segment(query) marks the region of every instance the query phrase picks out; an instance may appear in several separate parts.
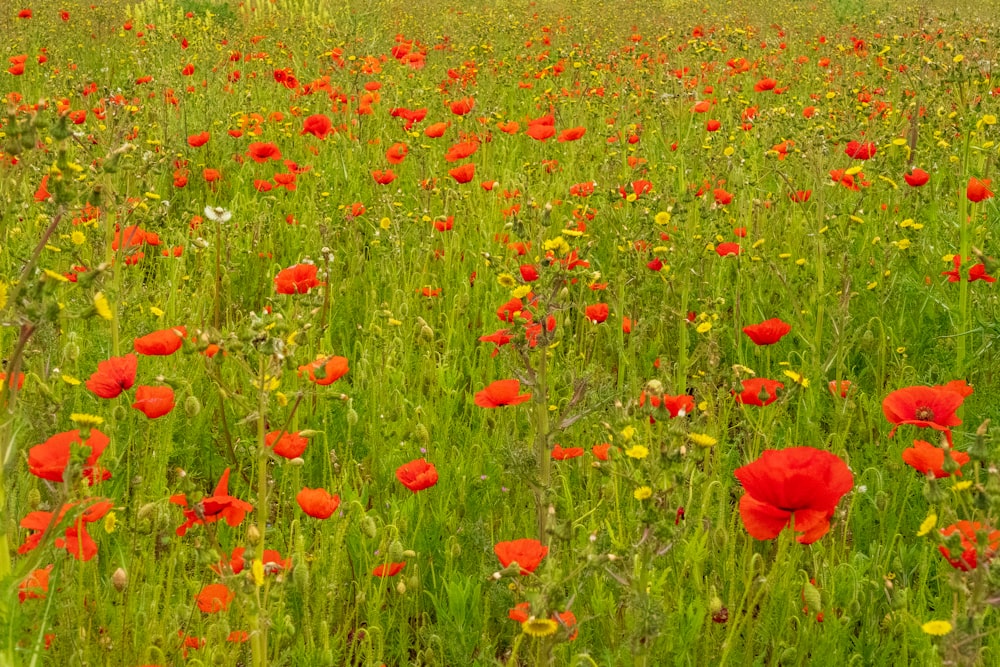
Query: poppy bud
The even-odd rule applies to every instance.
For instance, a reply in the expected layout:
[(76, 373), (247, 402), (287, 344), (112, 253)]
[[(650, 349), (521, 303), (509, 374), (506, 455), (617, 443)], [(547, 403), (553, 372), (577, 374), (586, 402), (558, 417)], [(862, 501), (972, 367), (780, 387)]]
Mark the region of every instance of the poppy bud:
[(359, 419), (358, 414), (352, 407), (347, 410), (346, 419), (349, 427), (353, 427), (357, 425)]
[(403, 581), (399, 581), (395, 588), (396, 592), (400, 595), (404, 595), (406, 592), (406, 586)]
[(429, 432), (426, 426), (419, 422), (414, 428), (414, 436), (416, 440), (425, 446), (429, 444), (430, 438)]
[(64, 359), (68, 362), (76, 362), (80, 354), (80, 349), (76, 342), (71, 340), (64, 348), (63, 353)]
[(658, 396), (663, 394), (665, 390), (662, 382), (656, 379), (651, 379), (646, 384), (646, 390), (650, 393)]
[(403, 556), (404, 548), (400, 541), (397, 540), (392, 542), (389, 548), (389, 561), (396, 562), (403, 560)]
[(198, 398), (193, 395), (189, 395), (184, 402), (184, 411), (188, 418), (194, 418), (200, 411), (202, 406)]
[(128, 585), (128, 576), (126, 570), (120, 566), (114, 572), (111, 577), (111, 583), (118, 592), (122, 592)]
[(252, 545), (256, 545), (260, 543), (262, 535), (260, 531), (255, 524), (251, 524), (247, 531), (247, 542)]
[(434, 331), (427, 325), (425, 325), (420, 328), (419, 338), (421, 342), (429, 343), (434, 341)]
[(377, 534), (377, 528), (375, 520), (370, 515), (366, 515), (361, 523), (362, 532), (369, 538), (375, 538)]
[(127, 416), (127, 409), (123, 405), (119, 404), (113, 411), (113, 415), (115, 419), (119, 421), (123, 421)]
[(28, 491), (28, 495), (27, 499), (29, 508), (33, 510), (37, 508), (41, 501), (41, 496), (40, 492), (37, 488), (33, 488)]
[(923, 489), (923, 494), (925, 498), (930, 504), (935, 505), (944, 500), (944, 493), (934, 478), (928, 478)]
[(812, 612), (817, 613), (822, 610), (821, 595), (818, 589), (812, 583), (807, 581), (803, 589), (802, 596), (808, 607)]

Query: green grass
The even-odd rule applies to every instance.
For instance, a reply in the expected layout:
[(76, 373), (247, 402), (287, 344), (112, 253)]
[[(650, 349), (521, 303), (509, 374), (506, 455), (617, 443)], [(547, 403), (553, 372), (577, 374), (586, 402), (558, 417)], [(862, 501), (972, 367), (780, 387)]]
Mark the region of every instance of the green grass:
[[(30, 20), (8, 7), (0, 17), (9, 57), (26, 54), (23, 75), (0, 71), (8, 111), (0, 123), (0, 345), (6, 368), (27, 374), (22, 391), (0, 393), (0, 451), (8, 564), (0, 557), (3, 664), (506, 665), (799, 665), (994, 664), (999, 650), (994, 604), (1000, 585), (985, 532), (975, 570), (955, 571), (939, 552), (940, 528), (964, 519), (995, 526), (1000, 508), (995, 438), (981, 423), (997, 419), (997, 285), (947, 279), (954, 253), (995, 273), (996, 199), (969, 203), (965, 185), (996, 171), (998, 106), (987, 73), (1000, 33), (990, 11), (969, 5), (913, 9), (846, 3), (760, 3), (757, 13), (732, 5), (517, 2), (479, 7), (443, 3), (147, 2), (34, 4)], [(733, 473), (769, 450), (799, 446), (831, 451), (850, 466), (854, 487), (836, 505), (829, 532), (810, 545), (750, 537), (738, 507), (744, 492)], [(959, 380), (974, 386), (952, 431), (956, 449), (972, 455), (960, 478), (927, 481), (900, 458), (915, 436), (938, 444), (936, 432), (903, 424), (891, 439), (882, 401), (894, 390)], [(134, 338), (183, 324), (191, 338), (172, 357), (139, 356), (136, 385), (170, 385), (177, 407), (152, 421), (132, 407), (136, 389), (102, 400), (84, 386), (100, 362), (132, 352)], [(99, 461), (113, 476), (96, 487), (80, 480), (88, 453), (75, 448), (62, 483), (29, 474), (29, 449), (81, 424), (79, 414), (99, 416), (110, 443)], [(88, 525), (98, 555), (80, 561), (54, 542), (74, 523), (75, 509), (24, 555), (24, 516), (94, 496), (112, 500), (112, 514)], [(185, 519), (176, 494), (200, 511), (227, 467), (231, 495), (254, 506), (234, 527), (221, 520), (175, 534)], [(522, 322), (502, 323), (496, 310), (524, 289), (519, 265), (535, 264), (533, 323), (556, 322), (529, 347)], [(520, 538), (540, 538), (550, 550), (532, 576), (503, 571), (493, 547)], [(525, 600), (538, 620), (571, 610), (578, 623), (535, 639), (507, 614)], [(491, 382), (512, 377), (534, 398), (519, 405), (481, 409), (473, 397)], [(738, 404), (732, 395), (751, 374), (784, 382), (778, 401), (764, 407)], [(304, 294), (277, 294), (273, 277), (304, 260), (317, 264), (321, 283)], [(301, 460), (276, 458), (262, 443), (266, 432), (313, 431)], [(338, 493), (341, 507), (327, 520), (308, 517), (294, 500), (302, 486)], [(438, 484), (414, 494), (394, 478), (397, 467), (420, 457), (437, 466)], [(658, 382), (666, 394), (692, 393), (697, 409), (676, 419), (639, 401)], [(328, 387), (311, 383), (298, 367), (334, 354), (347, 358), (350, 371)], [(789, 336), (757, 348), (741, 329), (774, 316), (792, 325)], [(556, 130), (587, 128), (577, 142), (526, 137), (528, 121), (552, 113)], [(218, 582), (234, 594), (228, 609), (205, 614), (195, 595)], [(113, 250), (114, 230), (137, 225), (161, 244)], [(19, 602), (26, 576), (51, 564), (47, 593)], [(262, 548), (292, 559), (291, 571), (252, 573)], [(424, 68), (410, 68), (390, 53), (403, 39), (427, 54)], [(301, 132), (305, 118), (322, 112), (335, 127), (325, 141)], [(246, 153), (251, 142), (276, 143), (283, 160), (256, 164)], [(830, 171), (861, 167), (866, 184), (854, 191), (832, 180)], [(447, 148), (475, 134), (481, 143), (473, 156), (445, 162)], [(243, 572), (219, 574), (210, 566), (246, 546)], [(864, 163), (843, 153), (848, 141), (874, 142), (878, 153)], [(910, 188), (902, 178), (912, 165), (931, 173), (928, 185)], [(477, 339), (503, 327), (515, 338), (501, 349)], [(408, 132), (393, 108), (428, 109)], [(586, 450), (578, 459), (549, 460), (554, 444)], [(458, 185), (447, 170), (474, 162), (473, 182)], [(403, 163), (389, 164), (385, 150), (398, 141), (410, 147)], [(298, 165), (294, 191), (277, 187), (273, 177), (289, 171)], [(606, 322), (587, 321), (586, 307), (608, 303)], [(472, 113), (455, 116), (448, 103), (473, 96)], [(374, 567), (404, 561), (398, 576), (374, 577)], [(753, 91), (764, 76), (775, 78), (783, 94)], [(848, 398), (833, 397), (827, 383), (851, 380)], [(934, 619), (954, 626), (942, 637), (921, 628)], [(370, 172), (389, 168), (398, 179), (378, 186)], [(623, 197), (640, 178), (653, 186), (637, 198)], [(571, 185), (596, 183), (587, 199), (570, 195)], [(716, 246), (739, 242), (740, 256), (721, 257)], [(425, 127), (450, 122), (442, 138), (428, 138)], [(743, 57), (753, 69), (737, 74), (727, 61)], [(219, 206), (233, 214), (214, 222), (204, 209)], [(717, 186), (734, 195), (728, 206), (714, 203)], [(186, 138), (204, 130), (212, 137), (197, 149)], [(290, 89), (274, 78), (283, 69), (299, 82)], [(436, 232), (433, 221), (451, 216), (455, 228)], [(34, 197), (46, 173), (50, 201)], [(811, 190), (808, 202), (792, 202), (794, 190)], [(610, 442), (608, 462), (590, 450)], [(571, 252), (590, 265), (565, 268)], [(771, 147), (793, 141), (784, 160)], [(87, 110), (78, 126), (63, 113)], [(938, 524), (917, 536), (930, 513)], [(57, 280), (81, 266), (76, 282)], [(357, 113), (367, 93), (372, 113)]]

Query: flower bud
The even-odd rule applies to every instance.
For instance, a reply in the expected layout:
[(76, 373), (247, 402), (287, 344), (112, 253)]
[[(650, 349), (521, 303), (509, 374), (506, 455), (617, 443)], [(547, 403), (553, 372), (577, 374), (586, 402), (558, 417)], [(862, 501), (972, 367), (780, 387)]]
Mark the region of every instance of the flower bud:
[(362, 532), (369, 538), (375, 538), (377, 534), (377, 528), (375, 520), (370, 515), (366, 515), (362, 520), (361, 525)]
[(192, 418), (198, 415), (202, 407), (199, 399), (193, 395), (189, 395), (184, 402), (184, 411), (188, 418)]
[(111, 583), (118, 592), (122, 592), (128, 585), (128, 576), (126, 571), (123, 567), (118, 567), (111, 576)]
[(260, 543), (262, 535), (260, 531), (255, 524), (251, 524), (247, 531), (247, 542), (252, 545), (256, 545)]

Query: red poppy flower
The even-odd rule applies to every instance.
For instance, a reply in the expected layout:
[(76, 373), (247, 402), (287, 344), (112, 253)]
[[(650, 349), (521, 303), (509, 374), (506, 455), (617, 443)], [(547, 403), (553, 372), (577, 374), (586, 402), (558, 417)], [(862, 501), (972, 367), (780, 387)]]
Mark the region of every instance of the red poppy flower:
[(734, 391), (731, 392), (735, 397), (738, 403), (762, 407), (773, 403), (777, 398), (777, 391), (784, 388), (783, 383), (775, 380), (760, 378), (751, 378), (742, 381), (742, 390), (738, 393)]
[(22, 605), (27, 599), (44, 599), (49, 589), (49, 577), (54, 565), (50, 565), (44, 568), (35, 569), (23, 580), (18, 584), (18, 595), (19, 601)]
[[(977, 522), (962, 520), (941, 530), (941, 534), (945, 539), (957, 532), (960, 537), (961, 554), (953, 556), (947, 545), (938, 546), (940, 551), (952, 567), (964, 571), (968, 571), (976, 568), (980, 560), (987, 561), (991, 560), (1000, 549), (1000, 530), (996, 530)], [(980, 534), (984, 534), (984, 539), (980, 540)], [(984, 547), (979, 547), (981, 541)]]
[(214, 491), (212, 496), (204, 498), (199, 504), (198, 509), (189, 509), (185, 494), (178, 494), (170, 497), (169, 502), (184, 507), (183, 513), (186, 520), (176, 531), (177, 536), (184, 536), (190, 527), (199, 524), (213, 523), (221, 519), (225, 520), (229, 526), (234, 527), (240, 524), (248, 512), (253, 511), (253, 506), (249, 503), (229, 495), (228, 484), (230, 469), (226, 467)]
[(501, 564), (505, 568), (516, 562), (522, 575), (526, 575), (535, 571), (548, 552), (548, 548), (535, 539), (525, 538), (507, 542), (500, 542), (495, 545), (494, 550)]
[(519, 266), (519, 271), (522, 278), (525, 282), (533, 282), (539, 278), (539, 273), (536, 267), (530, 264), (527, 264)]
[(187, 139), (187, 142), (190, 146), (195, 148), (200, 147), (207, 143), (210, 139), (210, 132), (204, 131), (194, 135), (190, 135)]
[(931, 428), (945, 433), (947, 440), (951, 443), (950, 427), (958, 425), (962, 423), (955, 413), (964, 401), (963, 393), (950, 388), (946, 386), (911, 386), (894, 391), (884, 398), (882, 406), (884, 414), (888, 421), (894, 425), (888, 436), (893, 437), (899, 425), (910, 424), (922, 428)]
[(84, 508), (82, 512), (76, 515), (74, 520), (65, 530), (63, 535), (55, 540), (55, 547), (65, 549), (78, 560), (88, 561), (97, 554), (97, 546), (87, 531), (86, 524), (95, 522), (103, 518), (113, 507), (112, 501), (102, 498), (90, 498), (79, 501), (64, 504), (53, 522), (53, 512), (41, 511), (30, 512), (20, 523), (20, 527), (33, 531), (18, 549), (18, 553), (23, 555), (33, 550), (39, 545), (50, 526), (59, 526), (70, 511)]
[(486, 408), (494, 408), (511, 405), (516, 405), (530, 400), (532, 394), (517, 394), (520, 390), (520, 381), (515, 379), (505, 379), (494, 382), (475, 394), (475, 405)]
[(743, 332), (758, 346), (769, 345), (777, 343), (780, 339), (790, 332), (791, 326), (778, 318), (772, 318), (758, 324), (748, 326), (743, 328)]
[(694, 397), (689, 394), (673, 395), (665, 395), (660, 397), (662, 407), (669, 412), (671, 418), (683, 417), (692, 413), (695, 409)]
[(714, 132), (718, 131), (721, 127), (721, 122), (715, 119), (710, 119), (706, 124), (706, 130), (709, 132)]
[(449, 162), (453, 162), (465, 159), (476, 153), (479, 147), (479, 142), (470, 140), (457, 143), (450, 147), (445, 155), (445, 160)]
[[(234, 574), (239, 574), (246, 568), (245, 547), (238, 547), (233, 550), (231, 557), (227, 559), (223, 552), (222, 559), (218, 564), (210, 566), (220, 577), (227, 573), (227, 568)], [(265, 569), (265, 573), (271, 573), (290, 570), (292, 563), (291, 558), (282, 559), (278, 551), (271, 549), (264, 549), (261, 554), (261, 559)]]
[(377, 566), (372, 570), (372, 575), (383, 578), (396, 576), (403, 569), (406, 564), (405, 562), (401, 562), (397, 563), (389, 563)]
[(907, 184), (913, 187), (920, 187), (924, 185), (929, 181), (930, 175), (925, 171), (915, 167), (911, 172), (904, 174), (904, 179)]
[(309, 442), (307, 438), (301, 436), (299, 432), (287, 432), (273, 431), (265, 435), (265, 445), (273, 450), (275, 454), (287, 459), (294, 459), (302, 456), (306, 449)]
[(586, 318), (595, 324), (602, 323), (606, 321), (609, 315), (609, 304), (601, 303), (586, 306), (585, 313)]
[(755, 92), (764, 92), (773, 90), (777, 85), (778, 82), (772, 78), (767, 77), (760, 80), (755, 84), (754, 88)]
[(187, 334), (186, 328), (182, 326), (160, 330), (135, 339), (133, 345), (136, 352), (143, 355), (152, 356), (168, 356), (180, 349), (183, 343), (183, 339)]
[(591, 450), (593, 455), (598, 459), (604, 461), (609, 460), (609, 451), (611, 446), (610, 443), (601, 443), (603, 444), (594, 445)]
[(555, 130), (554, 126), (545, 124), (529, 124), (526, 134), (533, 139), (540, 141), (545, 141), (555, 135)]
[(757, 460), (736, 470), (734, 474), (746, 492), (740, 500), (740, 514), (747, 532), (757, 540), (775, 539), (786, 527), (793, 527), (801, 544), (810, 544), (828, 532), (835, 507), (843, 496), (853, 488), (853, 477), (845, 462), (832, 453), (809, 447), (796, 447), (782, 450), (765, 450)]
[(156, 419), (169, 413), (175, 408), (174, 391), (168, 386), (154, 386), (142, 385), (137, 388), (136, 399), (132, 407), (143, 412), (149, 419)]
[[(951, 474), (943, 469), (946, 453), (945, 449), (940, 448), (922, 440), (915, 440), (913, 447), (903, 450), (902, 457), (904, 462), (925, 475), (932, 472), (935, 478), (947, 477)], [(961, 466), (968, 462), (971, 458), (968, 454), (949, 449), (947, 453), (959, 469), (954, 472), (958, 476), (962, 476)]]
[(387, 161), (391, 164), (401, 164), (408, 154), (408, 146), (404, 143), (396, 142), (387, 150), (386, 155)]
[(323, 114), (316, 114), (308, 117), (304, 120), (303, 128), (299, 135), (310, 134), (324, 141), (326, 136), (332, 131), (332, 123), (329, 117)]
[(438, 473), (434, 465), (421, 458), (407, 463), (397, 468), (395, 473), (397, 478), (403, 485), (414, 493), (434, 486), (438, 481)]
[(347, 358), (340, 356), (332, 356), (321, 358), (309, 364), (298, 367), (298, 374), (301, 376), (304, 372), (308, 374), (309, 379), (314, 383), (321, 386), (328, 386), (348, 373), (349, 370)]
[[(23, 388), (26, 376), (23, 372), (19, 372), (16, 377), (16, 382), (14, 376), (11, 377), (8, 383), (9, 390), (15, 388), (15, 384), (17, 390), (21, 390)], [(0, 383), (7, 379), (7, 373), (0, 373)]]
[(727, 205), (732, 202), (733, 195), (722, 188), (714, 188), (713, 191), (713, 196), (716, 203), (720, 205)]
[(114, 357), (98, 364), (97, 371), (93, 373), (85, 385), (88, 389), (99, 397), (109, 399), (117, 397), (122, 391), (130, 389), (134, 385), (137, 368), (137, 356), (131, 353), (121, 357)]
[(566, 460), (578, 457), (584, 455), (584, 449), (581, 447), (577, 447), (563, 448), (560, 444), (555, 444), (553, 449), (551, 452), (551, 458), (555, 460)]
[(270, 143), (254, 142), (248, 146), (247, 154), (254, 162), (261, 163), (267, 162), (269, 159), (274, 160), (280, 160), (282, 155), (276, 144)]
[(794, 193), (790, 193), (790, 197), (793, 202), (800, 203), (805, 203), (810, 199), (811, 195), (811, 190), (799, 190)]
[(206, 182), (210, 183), (215, 182), (221, 179), (221, 173), (219, 170), (211, 168), (205, 168), (203, 171), (203, 177)]
[(470, 182), (474, 178), (475, 172), (475, 163), (468, 163), (449, 170), (449, 174), (457, 183), (462, 184)]
[(385, 170), (373, 170), (371, 173), (375, 182), (381, 185), (387, 185), (396, 179), (396, 174), (390, 169)]
[(846, 380), (836, 381), (838, 380), (833, 380), (828, 383), (828, 387), (832, 395), (842, 398), (846, 398), (853, 382)]
[(493, 342), (496, 346), (493, 352), (492, 356), (496, 356), (500, 347), (507, 344), (512, 340), (512, 336), (508, 335), (508, 329), (502, 329), (493, 333), (479, 337), (478, 341), (485, 342)]
[(430, 138), (439, 138), (443, 136), (449, 125), (449, 123), (439, 122), (430, 125), (425, 129), (424, 134)]
[(235, 597), (235, 593), (223, 584), (216, 583), (205, 586), (195, 597), (199, 609), (205, 613), (215, 613), (227, 610), (230, 604)]
[(456, 115), (465, 115), (471, 112), (475, 105), (475, 100), (471, 97), (467, 97), (461, 99), (455, 100), (451, 102), (450, 107), (451, 112)]
[(561, 143), (565, 142), (569, 142), (578, 140), (584, 136), (586, 132), (586, 128), (581, 126), (572, 128), (561, 131), (556, 141)]
[(315, 264), (301, 263), (281, 270), (275, 277), (274, 281), (277, 294), (307, 294), (311, 288), (325, 285), (317, 279), (318, 268)]
[(94, 466), (110, 441), (107, 435), (96, 429), (91, 429), (87, 441), (81, 440), (79, 428), (54, 435), (44, 443), (31, 447), (28, 454), (29, 472), (39, 478), (62, 483), (65, 469), (70, 462), (72, 445), (89, 448), (89, 453), (84, 463), (82, 473), (91, 485), (111, 477), (111, 472)]
[(715, 249), (716, 253), (721, 257), (736, 256), (740, 255), (742, 251), (740, 245), (734, 242), (725, 242), (717, 245)]
[(989, 188), (991, 184), (991, 179), (979, 179), (974, 177), (970, 177), (967, 187), (966, 195), (969, 200), (974, 203), (978, 203), (988, 198), (992, 198), (994, 194)]
[(498, 318), (502, 321), (507, 322), (513, 322), (519, 317), (530, 321), (530, 312), (526, 311), (521, 299), (513, 298), (500, 307), (497, 311)]
[(311, 517), (321, 519), (326, 519), (333, 515), (339, 507), (340, 499), (338, 495), (331, 495), (325, 488), (312, 489), (305, 487), (296, 495), (296, 501), (304, 513)]
[(861, 143), (857, 141), (850, 141), (845, 149), (845, 154), (853, 159), (864, 160), (868, 160), (876, 154), (877, 148), (874, 143)]

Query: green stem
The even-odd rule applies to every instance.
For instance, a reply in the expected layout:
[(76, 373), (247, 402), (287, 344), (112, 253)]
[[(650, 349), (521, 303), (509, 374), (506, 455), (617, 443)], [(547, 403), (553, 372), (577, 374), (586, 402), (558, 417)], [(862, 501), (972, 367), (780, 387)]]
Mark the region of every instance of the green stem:
[(538, 480), (534, 490), (539, 541), (543, 544), (547, 544), (547, 500), (551, 477), (551, 466), (550, 453), (548, 449), (548, 434), (549, 430), (548, 417), (547, 382), (547, 348), (540, 344), (541, 350), (540, 360), (536, 375), (535, 397), (535, 446), (538, 471)]
[[(259, 535), (259, 553), (263, 551), (268, 516), (267, 481), (268, 450), (265, 443), (267, 390), (266, 379), (268, 364), (268, 357), (261, 355), (258, 372), (258, 377), (260, 393), (258, 405), (257, 424), (258, 456), (257, 467), (258, 467), (257, 528)], [(253, 627), (253, 667), (267, 667), (267, 627), (265, 617), (264, 603), (260, 595), (259, 585), (256, 589), (257, 610), (251, 620)]]
[[(958, 210), (960, 230), (959, 269), (959, 298), (960, 330), (957, 337), (956, 364), (956, 378), (963, 378), (965, 373), (966, 335), (969, 329), (968, 281), (961, 278), (961, 263), (965, 261), (970, 251), (969, 226), (968, 220), (969, 212), (969, 203), (965, 192), (959, 188)], [(968, 161), (970, 141), (970, 137), (967, 132), (963, 154), (963, 174), (968, 173)], [(974, 215), (975, 206), (972, 211)]]

